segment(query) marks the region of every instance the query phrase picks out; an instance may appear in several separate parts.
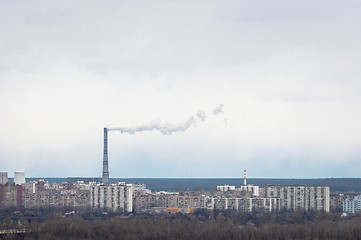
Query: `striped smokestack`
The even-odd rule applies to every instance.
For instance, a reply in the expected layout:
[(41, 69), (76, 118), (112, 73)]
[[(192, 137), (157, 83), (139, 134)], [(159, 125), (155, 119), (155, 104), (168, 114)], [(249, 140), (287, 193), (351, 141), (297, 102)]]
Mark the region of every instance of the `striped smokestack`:
[(103, 163), (102, 178), (102, 182), (104, 183), (108, 183), (109, 181), (109, 175), (108, 158), (108, 139), (107, 141), (108, 129), (106, 128), (104, 128), (104, 144), (103, 159)]
[(246, 183), (246, 169), (244, 169), (244, 186), (248, 185)]

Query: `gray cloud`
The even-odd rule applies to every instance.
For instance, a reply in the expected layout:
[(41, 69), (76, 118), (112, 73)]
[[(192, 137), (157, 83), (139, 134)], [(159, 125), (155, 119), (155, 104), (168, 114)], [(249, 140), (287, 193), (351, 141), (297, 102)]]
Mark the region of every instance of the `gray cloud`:
[[(361, 70), (359, 66), (361, 59), (360, 1), (356, 0), (334, 1), (325, 0), (285, 1), (243, 1), (227, 0), (222, 2), (201, 0), (191, 3), (187, 1), (85, 1), (49, 1), (41, 0), (36, 2), (14, 1), (0, 1), (1, 30), (0, 47), (0, 133), (0, 153), (5, 153), (0, 164), (8, 169), (30, 164), (41, 157), (30, 154), (35, 150), (41, 153), (48, 149), (57, 153), (56, 161), (63, 161), (64, 174), (73, 173), (72, 162), (76, 159), (89, 159), (95, 164), (101, 156), (101, 136), (97, 135), (104, 123), (145, 121), (155, 116), (169, 121), (156, 121), (141, 125), (123, 126), (123, 130), (132, 133), (144, 131), (158, 131), (164, 134), (187, 131), (198, 123), (203, 127), (166, 139), (170, 146), (161, 150), (165, 159), (186, 142), (175, 140), (184, 139), (189, 143), (188, 154), (192, 146), (198, 146), (188, 159), (180, 159), (181, 164), (192, 164), (200, 159), (207, 161), (207, 171), (200, 164), (189, 171), (189, 176), (197, 177), (208, 172), (219, 173), (219, 160), (234, 156), (233, 165), (242, 164), (239, 159), (257, 159), (271, 163), (268, 172), (281, 172), (285, 164), (277, 159), (302, 162), (301, 153), (306, 152), (312, 160), (334, 168), (342, 164), (355, 165), (359, 156), (361, 130), (358, 126), (361, 119)], [(74, 145), (91, 141), (92, 154), (76, 153), (71, 157), (65, 153)], [(277, 150), (270, 160), (267, 154), (255, 158), (260, 147), (273, 149), (283, 146), (284, 157)], [(225, 115), (224, 108), (219, 104), (216, 117), (212, 111), (216, 98), (228, 104)], [(198, 112), (187, 118), (195, 105), (212, 110), (206, 113)], [(123, 140), (146, 139), (150, 136), (118, 136)], [(318, 154), (302, 149), (302, 144), (319, 150)], [(37, 162), (39, 166), (47, 165), (50, 154)], [(320, 176), (330, 176), (330, 171), (320, 167)], [(143, 145), (145, 151), (157, 147), (148, 142)], [(156, 164), (159, 152), (147, 158)], [(164, 177), (170, 168), (153, 173)], [(226, 126), (233, 125), (232, 129), (225, 129), (219, 120), (223, 120)], [(115, 168), (122, 169), (121, 163), (111, 162)], [(139, 170), (138, 176), (146, 176), (147, 170)], [(90, 164), (91, 172), (97, 172), (97, 166)], [(343, 169), (344, 176), (355, 175)], [(245, 156), (244, 149), (255, 149)], [(142, 151), (134, 143), (134, 152)], [(123, 153), (111, 156), (119, 160)], [(157, 138), (157, 134), (152, 134), (150, 142)], [(239, 176), (235, 169), (234, 176)], [(59, 173), (54, 171), (48, 175)]]

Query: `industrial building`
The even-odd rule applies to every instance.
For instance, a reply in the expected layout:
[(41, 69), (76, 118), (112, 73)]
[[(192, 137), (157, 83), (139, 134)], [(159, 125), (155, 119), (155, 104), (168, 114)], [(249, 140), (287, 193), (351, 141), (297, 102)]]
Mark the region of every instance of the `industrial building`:
[(241, 191), (252, 192), (252, 196), (255, 197), (259, 197), (259, 186), (251, 185), (247, 185), (247, 172), (245, 168), (244, 171), (243, 180), (243, 185), (236, 189), (237, 191)]
[(25, 177), (25, 172), (23, 171), (17, 171), (15, 172), (14, 173), (14, 183), (18, 185), (24, 184), (26, 182)]
[(109, 183), (109, 174), (108, 157), (108, 129), (106, 128), (104, 128), (104, 142), (103, 157), (103, 161), (102, 178), (102, 182), (105, 183)]

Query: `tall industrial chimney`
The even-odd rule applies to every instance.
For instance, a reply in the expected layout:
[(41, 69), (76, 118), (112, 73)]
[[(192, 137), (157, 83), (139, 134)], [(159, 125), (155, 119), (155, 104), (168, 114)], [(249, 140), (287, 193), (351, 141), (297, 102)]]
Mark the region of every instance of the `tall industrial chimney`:
[(109, 175), (108, 158), (108, 142), (107, 138), (108, 132), (107, 128), (104, 128), (104, 144), (103, 159), (103, 163), (102, 178), (102, 182), (104, 183), (108, 183), (109, 181)]
[(246, 183), (246, 169), (244, 169), (244, 186), (248, 185)]

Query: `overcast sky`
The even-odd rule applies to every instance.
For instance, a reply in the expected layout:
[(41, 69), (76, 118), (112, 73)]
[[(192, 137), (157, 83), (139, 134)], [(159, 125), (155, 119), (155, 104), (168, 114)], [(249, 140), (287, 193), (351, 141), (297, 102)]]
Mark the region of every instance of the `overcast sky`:
[[(165, 135), (158, 131), (145, 131), (132, 134), (109, 131), (109, 164), (111, 177), (242, 177), (245, 167), (249, 177), (262, 178), (360, 177), (361, 159), (361, 4), (359, 0), (243, 1), (115, 1), (47, 1), (0, 1), (0, 171), (8, 171), (10, 178), (15, 170), (25, 170), (28, 177), (100, 176), (102, 170), (103, 128), (109, 126), (140, 126), (151, 122), (171, 126), (182, 126), (192, 115), (195, 119), (187, 130)], [(214, 115), (212, 110), (224, 103), (221, 113)], [(196, 116), (199, 110), (205, 111), (205, 122)]]

